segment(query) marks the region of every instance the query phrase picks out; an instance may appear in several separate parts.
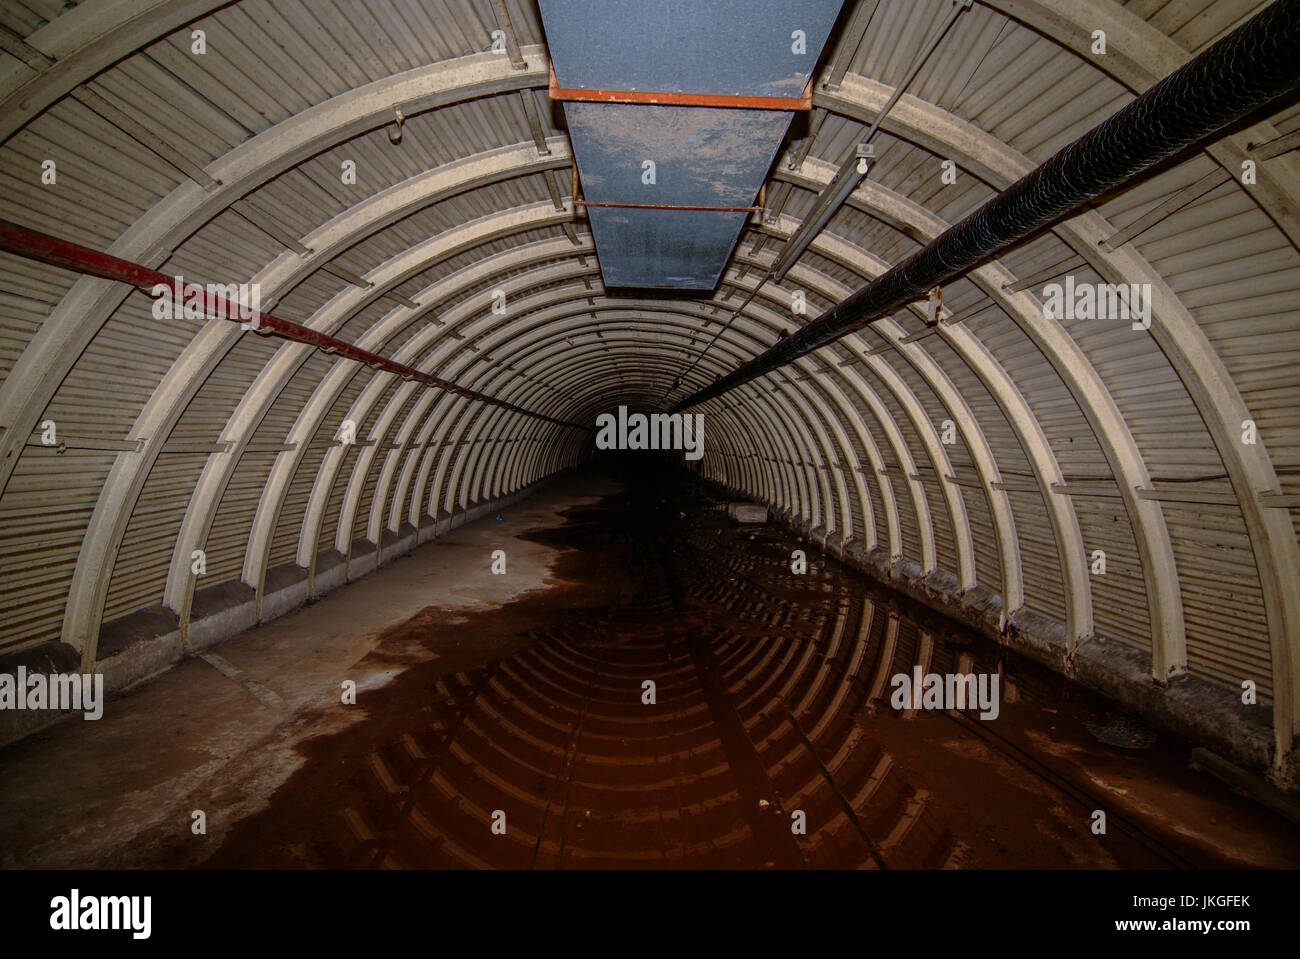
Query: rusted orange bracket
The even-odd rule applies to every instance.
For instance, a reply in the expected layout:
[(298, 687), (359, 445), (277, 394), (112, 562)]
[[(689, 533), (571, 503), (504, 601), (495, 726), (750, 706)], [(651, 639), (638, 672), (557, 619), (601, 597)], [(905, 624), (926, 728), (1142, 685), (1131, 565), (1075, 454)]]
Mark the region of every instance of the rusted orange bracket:
[(579, 199), (575, 202), (577, 206), (666, 210), (704, 211), (719, 212), (761, 212), (762, 206), (719, 206), (658, 204), (586, 201)]
[(552, 64), (550, 71), (549, 95), (552, 100), (561, 101), (726, 108), (735, 108), (792, 111), (810, 111), (812, 104), (812, 80), (811, 76), (801, 97), (772, 97), (640, 91), (617, 91), (559, 87)]

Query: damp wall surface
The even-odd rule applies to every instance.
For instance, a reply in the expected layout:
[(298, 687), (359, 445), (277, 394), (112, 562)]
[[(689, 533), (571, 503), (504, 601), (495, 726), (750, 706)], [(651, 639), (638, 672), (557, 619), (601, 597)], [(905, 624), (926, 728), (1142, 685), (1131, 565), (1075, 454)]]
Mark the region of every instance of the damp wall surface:
[[(888, 589), (904, 595), (1023, 656), (1065, 676), (1149, 722), (1196, 745), (1203, 746), (1265, 778), (1283, 790), (1300, 795), (1300, 784), (1291, 765), (1275, 767), (1267, 713), (1224, 694), (1223, 688), (1188, 675), (1162, 686), (1151, 680), (1148, 658), (1132, 649), (1097, 637), (1067, 654), (1063, 625), (1049, 618), (1022, 610), (1004, 621), (1001, 597), (986, 588), (961, 592), (952, 573), (941, 569), (923, 577), (917, 562), (890, 561), (886, 550), (863, 551), (860, 544), (828, 538), (824, 529), (814, 528), (807, 520), (773, 508), (772, 519), (825, 554), (869, 575)], [(723, 497), (746, 495), (714, 481), (707, 484)]]

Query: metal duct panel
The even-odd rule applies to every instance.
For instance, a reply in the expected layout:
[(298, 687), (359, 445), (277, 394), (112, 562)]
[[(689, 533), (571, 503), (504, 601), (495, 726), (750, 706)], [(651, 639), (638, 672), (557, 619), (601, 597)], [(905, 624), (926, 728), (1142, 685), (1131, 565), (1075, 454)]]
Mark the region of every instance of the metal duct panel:
[[(568, 103), (565, 110), (586, 200), (591, 203), (643, 203), (667, 206), (747, 207), (753, 203), (793, 115), (788, 111)], [(606, 286), (709, 290), (716, 286), (748, 214), (741, 212), (596, 207), (588, 210)], [(646, 160), (654, 163), (654, 184), (644, 182)]]
[(685, 290), (710, 290), (715, 287), (735, 245), (748, 214), (673, 210), (590, 208), (588, 213), (606, 288), (651, 288)]
[[(783, 111), (605, 104), (568, 103), (566, 113), (586, 200), (596, 202), (632, 202), (666, 205), (751, 206), (793, 115)], [(655, 162), (655, 184), (643, 183), (643, 162)]]
[[(563, 87), (749, 96), (799, 96), (806, 86), (840, 10), (842, 0), (716, 0), (707, 4), (690, 0), (538, 0), (558, 82)], [(792, 33), (802, 29), (806, 38), (806, 53), (792, 53)]]
[[(598, 102), (565, 102), (566, 119), (589, 215), (605, 286), (708, 291), (715, 288), (743, 228), (747, 214), (733, 210), (654, 209), (658, 207), (752, 207), (794, 115), (787, 103), (741, 101), (720, 106)], [(708, 5), (676, 0), (541, 0), (555, 78), (554, 96), (571, 101), (578, 91), (601, 92), (601, 100), (627, 93), (798, 99), (804, 91), (839, 11), (840, 0), (729, 0)]]

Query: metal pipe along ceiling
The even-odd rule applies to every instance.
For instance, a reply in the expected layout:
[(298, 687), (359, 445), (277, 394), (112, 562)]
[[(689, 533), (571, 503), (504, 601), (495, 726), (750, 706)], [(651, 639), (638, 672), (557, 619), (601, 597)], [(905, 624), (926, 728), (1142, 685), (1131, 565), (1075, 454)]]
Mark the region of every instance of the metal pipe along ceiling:
[(1092, 200), (1129, 185), (1165, 161), (1300, 87), (1300, 0), (1279, 0), (994, 198), (951, 229), (870, 284), (722, 379), (676, 404), (674, 411), (697, 405), (789, 363), (922, 297), (932, 288), (960, 276), (981, 263), (1045, 229)]

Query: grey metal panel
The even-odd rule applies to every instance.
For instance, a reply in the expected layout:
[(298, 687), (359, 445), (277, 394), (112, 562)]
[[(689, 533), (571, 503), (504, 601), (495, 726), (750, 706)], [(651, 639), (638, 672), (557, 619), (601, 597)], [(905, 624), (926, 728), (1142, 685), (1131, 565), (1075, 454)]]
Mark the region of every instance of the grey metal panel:
[[(793, 115), (791, 112), (670, 106), (568, 103), (564, 108), (586, 199), (591, 201), (686, 205), (733, 206), (752, 205)], [(655, 184), (648, 185), (642, 182), (643, 162), (655, 162)]]
[[(538, 0), (558, 83), (563, 87), (730, 95), (795, 97), (801, 95), (839, 13), (842, 0), (715, 0), (705, 3), (694, 0)], [(802, 29), (806, 39), (806, 52), (795, 54), (792, 33)]]
[(748, 214), (693, 211), (608, 208), (590, 208), (589, 214), (605, 286), (697, 290), (713, 290), (730, 256)]
[[(595, 202), (648, 203), (665, 205), (752, 206), (792, 116), (790, 112), (663, 106), (568, 103), (566, 114), (586, 200)], [(746, 221), (746, 213), (591, 207), (588, 211), (606, 286), (707, 290), (714, 288)], [(643, 182), (644, 162), (655, 162), (654, 184)]]
[[(675, 0), (544, 0), (540, 5), (557, 82), (561, 87), (770, 97), (801, 96), (839, 12), (840, 0), (724, 0), (708, 4)], [(751, 206), (793, 117), (792, 112), (676, 106), (568, 103), (564, 110), (587, 201), (678, 206)], [(589, 211), (606, 285), (705, 290), (714, 287), (744, 225), (744, 214), (694, 211), (594, 210)], [(647, 182), (646, 161), (655, 163), (654, 182)]]

